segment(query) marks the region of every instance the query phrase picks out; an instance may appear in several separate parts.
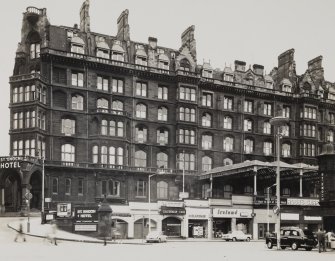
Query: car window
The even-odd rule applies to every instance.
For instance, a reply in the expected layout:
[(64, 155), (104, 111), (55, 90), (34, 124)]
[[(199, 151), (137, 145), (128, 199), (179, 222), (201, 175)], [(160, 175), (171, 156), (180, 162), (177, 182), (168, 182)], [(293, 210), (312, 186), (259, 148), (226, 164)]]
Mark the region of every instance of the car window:
[(284, 231), (284, 235), (287, 236), (291, 235), (290, 234), (290, 231), (288, 230), (289, 231)]
[(299, 234), (299, 232), (294, 230), (292, 230), (291, 233), (292, 236), (298, 236)]

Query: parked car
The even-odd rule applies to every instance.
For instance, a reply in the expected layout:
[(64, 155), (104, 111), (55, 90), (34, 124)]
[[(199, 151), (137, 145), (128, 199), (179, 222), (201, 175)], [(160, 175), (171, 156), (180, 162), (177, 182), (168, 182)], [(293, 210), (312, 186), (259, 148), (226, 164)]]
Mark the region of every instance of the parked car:
[[(282, 227), (280, 233), (280, 245), (282, 249), (289, 247), (293, 248), (292, 249), (292, 250), (296, 250), (299, 248), (305, 248), (308, 252), (317, 246), (317, 241), (314, 235), (310, 230), (304, 229), (305, 230), (298, 228), (300, 227)], [(266, 238), (266, 244), (269, 249), (271, 249), (278, 244), (277, 243), (276, 233), (271, 233), (273, 234), (269, 234)]]
[(252, 239), (252, 235), (250, 234), (246, 234), (242, 231), (230, 231), (226, 234), (223, 234), (222, 237), (223, 240), (230, 241), (230, 240), (235, 241), (250, 241)]
[(163, 242), (167, 242), (167, 236), (162, 233), (163, 232), (154, 231), (152, 232), (151, 232), (146, 236), (146, 240), (147, 244), (149, 242), (155, 242), (159, 243)]

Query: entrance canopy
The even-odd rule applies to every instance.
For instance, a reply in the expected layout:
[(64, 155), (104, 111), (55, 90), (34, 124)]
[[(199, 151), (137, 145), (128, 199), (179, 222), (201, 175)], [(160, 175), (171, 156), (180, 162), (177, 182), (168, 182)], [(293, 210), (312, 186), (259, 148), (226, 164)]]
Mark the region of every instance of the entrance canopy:
[[(275, 177), (276, 173), (277, 161), (271, 162), (265, 162), (257, 160), (248, 161), (248, 160), (241, 163), (234, 164), (215, 168), (206, 172), (201, 173), (199, 177), (200, 180), (204, 180), (212, 178), (221, 177), (229, 177), (233, 178), (242, 177), (246, 177), (253, 176), (256, 172), (259, 178), (270, 178)], [(282, 179), (286, 179), (297, 178), (302, 175), (304, 179), (318, 179), (318, 166), (308, 165), (304, 163), (290, 164), (280, 161), (280, 170)]]

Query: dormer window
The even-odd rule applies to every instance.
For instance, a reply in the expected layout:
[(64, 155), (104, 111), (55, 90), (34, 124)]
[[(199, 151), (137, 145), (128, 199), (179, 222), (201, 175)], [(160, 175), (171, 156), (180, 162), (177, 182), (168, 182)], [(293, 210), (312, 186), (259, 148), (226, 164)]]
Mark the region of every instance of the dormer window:
[(233, 75), (231, 74), (225, 74), (224, 77), (224, 81), (234, 82), (233, 81)]
[(97, 43), (96, 56), (101, 58), (108, 59), (109, 59), (110, 51), (110, 49), (106, 42), (102, 41), (101, 41)]
[(169, 70), (169, 59), (166, 55), (162, 53), (162, 54), (159, 55), (158, 60), (158, 68), (166, 70)]
[(123, 48), (118, 44), (114, 44), (112, 48), (112, 52), (111, 59), (113, 60), (120, 61), (124, 61), (124, 53), (125, 53)]
[[(145, 66), (147, 66), (147, 55), (143, 49), (139, 49), (136, 51), (135, 64)], [(143, 46), (140, 47), (143, 48)]]
[(208, 78), (213, 78), (213, 71), (209, 70), (207, 70), (203, 69), (202, 74), (203, 77)]
[(74, 53), (80, 54), (84, 54), (84, 48), (85, 44), (83, 40), (79, 37), (78, 36), (74, 36), (71, 40), (71, 52)]
[(291, 82), (287, 79), (283, 79), (281, 82), (282, 90), (283, 92), (287, 92), (291, 93), (292, 91), (292, 86)]
[(179, 69), (185, 71), (190, 71), (191, 66), (190, 65), (189, 61), (186, 59), (184, 59), (180, 61), (180, 65)]
[(267, 81), (266, 84), (266, 88), (269, 89), (273, 89), (273, 82)]

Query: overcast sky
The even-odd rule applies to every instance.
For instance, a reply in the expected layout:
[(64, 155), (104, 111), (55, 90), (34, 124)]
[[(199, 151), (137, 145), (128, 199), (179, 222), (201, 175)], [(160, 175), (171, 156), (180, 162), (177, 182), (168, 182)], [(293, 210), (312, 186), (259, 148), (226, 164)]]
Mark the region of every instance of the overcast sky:
[[(294, 0), (209, 0), (205, 1), (189, 0), (91, 0), (90, 12), (91, 22), (91, 31), (111, 35), (116, 35), (116, 21), (121, 12), (125, 9), (129, 9), (130, 36), (132, 40), (146, 43), (149, 36), (158, 37), (158, 45), (178, 49), (181, 43), (180, 37), (182, 32), (190, 25), (195, 25), (195, 34), (197, 45), (198, 63), (202, 64), (203, 60), (210, 61), (213, 68), (222, 68), (226, 65), (234, 64), (234, 60), (242, 60), (249, 64), (263, 64), (267, 73), (276, 65), (278, 55), (291, 48), (295, 49), (296, 70), (298, 74), (304, 73), (307, 68), (307, 62), (322, 54), (326, 80), (335, 82), (335, 1), (329, 0)], [(22, 18), (22, 14), (28, 6), (34, 6), (40, 8), (46, 8), (50, 24), (72, 26), (79, 23), (79, 11), (83, 0), (14, 0), (3, 3), (0, 19), (2, 35), (0, 54), (0, 85), (2, 89), (0, 97), (0, 115), (1, 119), (0, 138), (0, 155), (9, 155), (9, 86), (8, 81), (13, 71), (16, 47), (20, 37)]]

